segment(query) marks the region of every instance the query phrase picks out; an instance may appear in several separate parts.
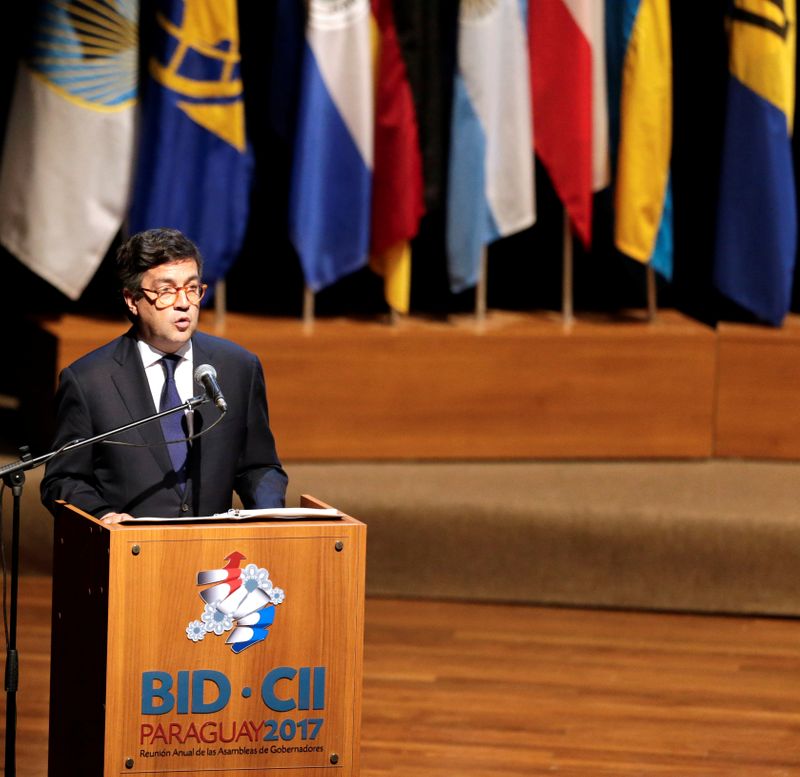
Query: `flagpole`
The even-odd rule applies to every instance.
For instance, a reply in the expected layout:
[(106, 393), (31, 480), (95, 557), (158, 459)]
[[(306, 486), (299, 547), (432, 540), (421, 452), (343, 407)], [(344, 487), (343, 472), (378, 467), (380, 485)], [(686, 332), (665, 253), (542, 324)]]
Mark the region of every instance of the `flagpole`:
[(215, 330), (218, 332), (223, 332), (225, 328), (227, 308), (227, 291), (225, 278), (216, 282), (214, 303), (215, 315)]
[(315, 319), (315, 295), (311, 288), (306, 286), (304, 290), (303, 307), (303, 320), (304, 328), (309, 332), (313, 327)]
[(570, 325), (574, 322), (573, 301), (573, 239), (568, 212), (564, 207), (563, 214), (563, 235), (562, 258), (562, 317), (564, 325)]
[(648, 263), (646, 273), (647, 295), (647, 302), (648, 320), (651, 322), (655, 321), (657, 316), (657, 293), (655, 271), (651, 263)]
[(478, 280), (476, 291), (475, 312), (476, 323), (480, 325), (485, 323), (487, 310), (488, 270), (487, 246), (483, 245), (481, 250)]

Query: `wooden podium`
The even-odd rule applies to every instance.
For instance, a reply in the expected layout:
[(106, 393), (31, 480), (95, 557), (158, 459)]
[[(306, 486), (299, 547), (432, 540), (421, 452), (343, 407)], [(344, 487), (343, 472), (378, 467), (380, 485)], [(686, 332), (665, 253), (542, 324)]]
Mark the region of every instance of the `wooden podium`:
[[(284, 777), (318, 777), (326, 772), (355, 777), (359, 771), (366, 525), (354, 519), (127, 524), (106, 525), (72, 506), (64, 506), (55, 521), (49, 777), (133, 775), (274, 774)], [(328, 507), (312, 497), (303, 497), (303, 507)]]

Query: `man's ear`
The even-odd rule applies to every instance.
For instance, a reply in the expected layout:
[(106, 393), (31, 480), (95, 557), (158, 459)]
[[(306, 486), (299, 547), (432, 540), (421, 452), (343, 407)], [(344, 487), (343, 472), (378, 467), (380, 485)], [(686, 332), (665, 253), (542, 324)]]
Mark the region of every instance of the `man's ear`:
[(122, 293), (126, 305), (129, 312), (132, 316), (138, 316), (138, 309), (136, 305), (134, 293), (127, 289), (124, 289)]

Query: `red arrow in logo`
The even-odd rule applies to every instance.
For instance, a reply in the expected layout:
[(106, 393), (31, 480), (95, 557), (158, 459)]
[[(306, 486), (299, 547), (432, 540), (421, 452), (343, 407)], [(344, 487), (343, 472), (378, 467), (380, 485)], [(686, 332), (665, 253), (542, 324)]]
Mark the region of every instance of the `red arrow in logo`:
[(224, 558), (229, 562), (224, 568), (229, 569), (239, 568), (240, 562), (247, 557), (239, 551), (234, 551)]

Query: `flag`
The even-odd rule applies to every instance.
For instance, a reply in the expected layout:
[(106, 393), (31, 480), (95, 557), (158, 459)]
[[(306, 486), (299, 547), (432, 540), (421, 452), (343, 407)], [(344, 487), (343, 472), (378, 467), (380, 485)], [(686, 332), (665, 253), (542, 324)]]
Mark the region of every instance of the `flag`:
[(729, 22), (729, 75), (714, 266), (715, 283), (720, 292), (764, 321), (776, 326), (780, 325), (789, 309), (797, 241), (796, 200), (792, 161), (791, 138), (795, 96), (796, 0), (777, 2), (736, 0), (731, 7)]
[(455, 72), (458, 22), (458, 0), (404, 0), (393, 4), (395, 26), (418, 116), (424, 118), (418, 126), (423, 164), (423, 175), (425, 183), (425, 204), (428, 212), (446, 207), (447, 162), (450, 136), (453, 78)]
[(458, 65), (454, 86), (447, 215), (447, 250), (451, 290), (458, 292), (475, 285), (478, 281), (481, 251), (485, 245), (496, 239), (527, 228), (535, 222), (533, 158), (531, 150), (532, 120), (528, 74), (528, 55), (522, 4), (517, 0), (475, 0), (461, 3), (459, 20)]
[(129, 201), (134, 135), (134, 106), (137, 98), (138, 0), (44, 0), (38, 14), (30, 53), (19, 66), (4, 146), (0, 183), (0, 242), (25, 265), (73, 300), (78, 299), (98, 268), (124, 218)]
[(377, 30), (377, 42), (374, 165), (372, 189), (371, 247), (370, 266), (384, 277), (385, 298), (390, 307), (402, 313), (408, 313), (410, 300), (411, 252), (409, 241), (417, 234), (420, 219), (424, 211), (422, 164), (413, 99), (396, 33), (390, 0), (372, 0), (373, 15)]
[(154, 52), (148, 59), (149, 78), (142, 102), (142, 127), (130, 224), (132, 232), (164, 226), (178, 229), (197, 243), (204, 257), (204, 279), (211, 283), (223, 278), (238, 255), (246, 230), (253, 165), (252, 152), (246, 139), (236, 0), (160, 0), (155, 18)]
[(615, 152), (615, 223), (614, 242), (620, 251), (641, 262), (648, 263), (669, 281), (672, 275), (672, 212), (670, 174), (672, 139), (672, 59), (669, 0), (621, 0), (607, 5), (606, 11), (609, 106), (611, 145)]
[(577, 234), (585, 246), (591, 246), (592, 220), (592, 194), (608, 185), (610, 178), (608, 138), (607, 81), (605, 54), (605, 0), (531, 0), (528, 21), (530, 48), (530, 76), (536, 122), (535, 149), (548, 174)]
[(305, 38), (305, 5), (297, 0), (276, 0), (274, 7), (274, 26), (272, 60), (270, 70), (269, 99), (269, 116), (272, 127), (281, 140), (290, 146), (294, 135), (298, 101), (297, 97)]
[(316, 292), (365, 265), (368, 261), (373, 153), (374, 107), (369, 0), (343, 0), (337, 3), (310, 0), (301, 81), (289, 199), (289, 234), (300, 257), (307, 286)]

